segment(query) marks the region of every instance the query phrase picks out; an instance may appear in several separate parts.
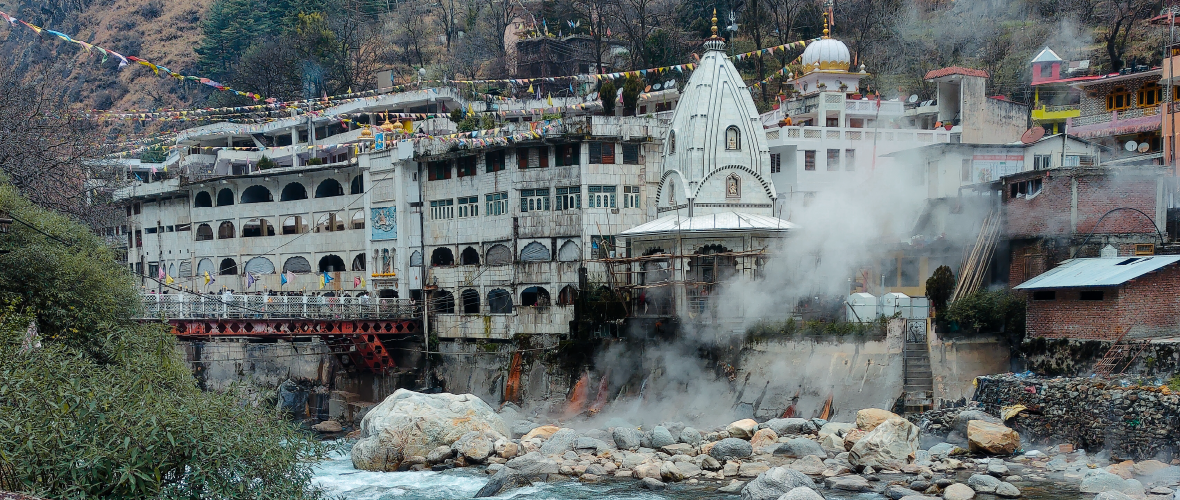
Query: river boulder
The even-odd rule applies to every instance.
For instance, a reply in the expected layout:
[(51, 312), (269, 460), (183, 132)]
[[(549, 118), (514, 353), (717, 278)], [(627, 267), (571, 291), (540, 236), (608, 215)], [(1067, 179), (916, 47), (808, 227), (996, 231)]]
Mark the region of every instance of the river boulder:
[(619, 426), (612, 429), (612, 437), (618, 449), (634, 451), (640, 447), (642, 437), (642, 433), (637, 429), (633, 427), (627, 427)]
[(858, 411), (856, 418), (856, 425), (858, 429), (868, 432), (874, 430), (877, 426), (886, 421), (893, 418), (900, 418), (899, 416), (889, 411), (875, 408), (867, 408)]
[(439, 446), (451, 446), (465, 434), (475, 431), (499, 438), (510, 434), (510, 430), (501, 417), (488, 405), (479, 398), (470, 394), (426, 394), (400, 389), (367, 412), (361, 422), (360, 437), (351, 450), (353, 463), (357, 469), (377, 471), (395, 471), (405, 457), (417, 455), (425, 456)]
[(902, 418), (898, 417), (889, 419), (878, 425), (855, 444), (850, 451), (848, 461), (855, 466), (869, 466), (879, 469), (885, 467), (898, 467), (908, 464), (914, 457), (919, 448), (919, 430), (915, 425)]
[(760, 425), (760, 427), (772, 429), (777, 435), (782, 436), (790, 434), (813, 434), (818, 431), (813, 421), (807, 419), (797, 418), (776, 418), (768, 421)]
[(752, 455), (753, 451), (751, 444), (746, 440), (730, 437), (715, 443), (707, 453), (722, 463), (728, 460), (741, 459), (746, 458)]
[(783, 495), (798, 487), (814, 488), (815, 484), (812, 480), (802, 473), (785, 467), (776, 467), (759, 475), (744, 486), (741, 491), (741, 500), (776, 500)]
[(1020, 439), (1017, 432), (1001, 424), (992, 423), (980, 420), (973, 420), (968, 423), (967, 436), (970, 450), (974, 452), (980, 452), (992, 454), (1013, 454), (1020, 446)]

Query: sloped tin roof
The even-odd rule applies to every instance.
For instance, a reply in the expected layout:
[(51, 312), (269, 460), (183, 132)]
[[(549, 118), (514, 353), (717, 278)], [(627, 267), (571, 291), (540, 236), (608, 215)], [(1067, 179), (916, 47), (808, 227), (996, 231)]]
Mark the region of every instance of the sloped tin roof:
[(1173, 264), (1180, 262), (1180, 256), (1170, 255), (1152, 255), (1154, 256), (1103, 258), (1087, 258), (1071, 259), (1063, 262), (1053, 269), (1015, 287), (1019, 290), (1035, 290), (1046, 289), (1118, 286)]
[(635, 236), (663, 234), (740, 231), (746, 230), (755, 231), (787, 231), (799, 227), (794, 223), (771, 216), (734, 212), (723, 212), (714, 214), (708, 214), (691, 217), (674, 215), (669, 215), (619, 233), (623, 236)]

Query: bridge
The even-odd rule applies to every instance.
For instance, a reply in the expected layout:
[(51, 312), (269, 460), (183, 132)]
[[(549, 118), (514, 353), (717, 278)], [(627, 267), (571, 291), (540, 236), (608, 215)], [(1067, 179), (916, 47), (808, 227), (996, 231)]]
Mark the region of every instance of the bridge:
[(422, 306), (406, 299), (353, 297), (235, 295), (231, 296), (184, 294), (143, 294), (141, 321), (162, 321), (170, 325), (173, 334), (183, 340), (207, 340), (219, 338), (288, 339), (315, 337), (321, 340), (346, 363), (377, 373), (384, 373), (396, 367), (381, 339), (421, 334)]

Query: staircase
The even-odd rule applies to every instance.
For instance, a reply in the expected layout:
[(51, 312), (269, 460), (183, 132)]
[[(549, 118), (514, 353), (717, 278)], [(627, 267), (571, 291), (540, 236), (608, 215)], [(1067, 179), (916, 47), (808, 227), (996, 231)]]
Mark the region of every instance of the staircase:
[[(1108, 378), (1114, 375), (1119, 375), (1132, 365), (1139, 354), (1149, 346), (1150, 341), (1124, 341), (1129, 329), (1125, 329), (1100, 361), (1094, 366), (1094, 374), (1099, 377)], [(1119, 365), (1123, 365), (1121, 369), (1117, 369)]]
[(927, 340), (927, 320), (907, 320), (903, 353), (904, 357), (904, 369), (905, 413), (918, 413), (933, 409), (933, 379)]

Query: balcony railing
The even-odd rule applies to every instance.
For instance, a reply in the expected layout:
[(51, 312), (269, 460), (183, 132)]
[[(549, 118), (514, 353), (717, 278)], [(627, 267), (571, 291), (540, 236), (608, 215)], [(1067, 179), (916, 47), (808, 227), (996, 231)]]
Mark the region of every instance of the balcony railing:
[(224, 298), (219, 295), (165, 294), (143, 294), (142, 299), (143, 308), (142, 317), (148, 319), (334, 319), (350, 320), (371, 319), (417, 318), (421, 316), (421, 306), (408, 299), (358, 297), (286, 296), (238, 295)]

